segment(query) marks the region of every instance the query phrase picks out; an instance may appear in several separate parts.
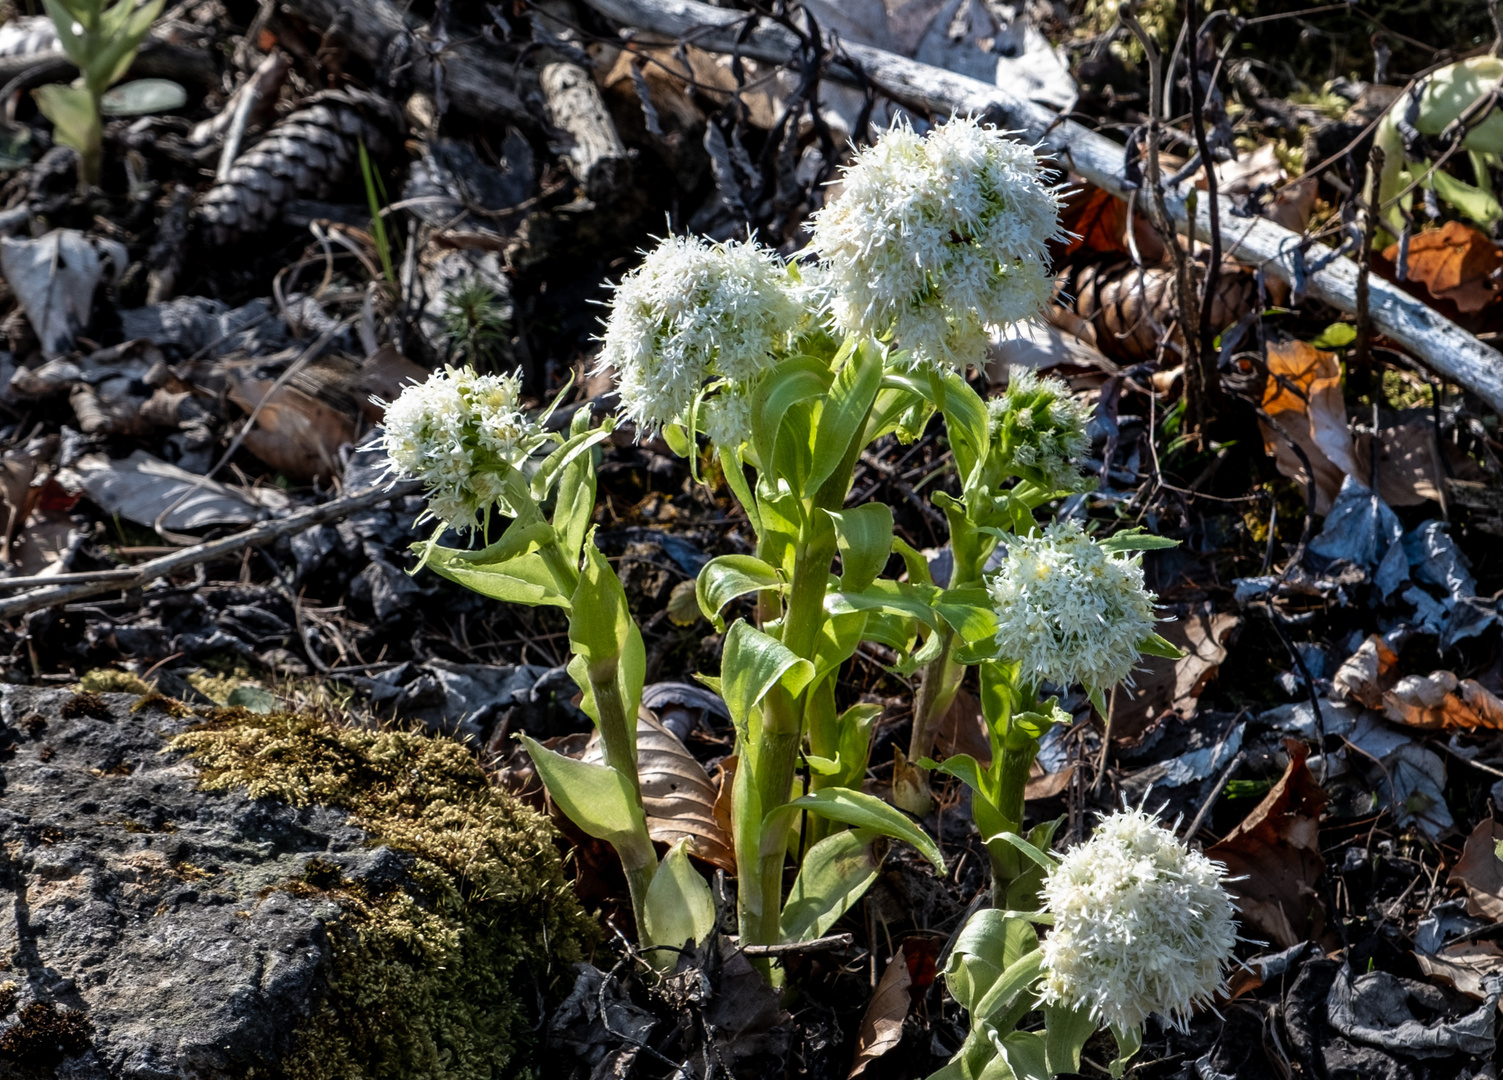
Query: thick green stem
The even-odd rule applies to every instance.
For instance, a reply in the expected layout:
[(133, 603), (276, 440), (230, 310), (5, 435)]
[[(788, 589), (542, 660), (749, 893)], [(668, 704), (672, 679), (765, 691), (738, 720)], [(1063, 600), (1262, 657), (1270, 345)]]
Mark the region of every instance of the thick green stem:
[[(1031, 767), (1039, 749), (1039, 741), (1015, 731), (1009, 733), (1005, 740), (999, 760), (994, 765), (999, 784), (996, 807), (1006, 830), (1023, 836), (1025, 793)], [(992, 866), (994, 902), (1002, 906), (1010, 885), (1034, 865), (1010, 844), (1004, 841), (995, 841), (987, 845)]]
[(633, 798), (633, 826), (630, 836), (613, 844), (623, 865), (640, 938), (647, 944), (662, 944), (647, 941), (645, 911), (647, 892), (657, 868), (657, 856), (646, 826), (638, 769), (635, 739), (635, 717), (627, 717), (616, 674), (616, 664), (611, 664), (608, 671), (590, 671), (589, 676), (598, 713), (598, 726), (605, 763), (627, 779)]
[(942, 636), (941, 652), (921, 670), (919, 689), (915, 699), (912, 735), (907, 757), (895, 771), (893, 784), (894, 800), (899, 807), (918, 816), (926, 815), (932, 808), (928, 771), (916, 763), (932, 755), (940, 723), (952, 704), (964, 673), (964, 668), (951, 659), (954, 631), (946, 624), (938, 631)]
[[(763, 820), (790, 800), (803, 734), (802, 694), (796, 697), (778, 685), (763, 700), (760, 739), (751, 756), (752, 777)], [(813, 540), (800, 544), (796, 550), (787, 606), (781, 628), (782, 643), (803, 658), (812, 658), (823, 618), (823, 605), (835, 548), (834, 533), (826, 526)], [(760, 845), (743, 849), (755, 854), (756, 866), (739, 866), (738, 916), (742, 941), (749, 944), (774, 944), (778, 942), (783, 868), (787, 843), (788, 824), (776, 824)]]

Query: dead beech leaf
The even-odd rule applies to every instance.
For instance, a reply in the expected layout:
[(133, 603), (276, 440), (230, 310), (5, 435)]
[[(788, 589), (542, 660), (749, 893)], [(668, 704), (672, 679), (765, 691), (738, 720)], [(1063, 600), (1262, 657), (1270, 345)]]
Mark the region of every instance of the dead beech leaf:
[(1484, 981), (1488, 976), (1503, 973), (1503, 950), (1493, 941), (1473, 941), (1447, 946), (1438, 953), (1431, 955), (1416, 951), (1413, 955), (1422, 971), (1428, 976), (1441, 980), (1467, 996), (1480, 1000), (1486, 997)]
[(1503, 921), (1503, 863), (1495, 853), (1496, 843), (1503, 839), (1503, 825), (1491, 817), (1480, 821), (1466, 839), (1461, 857), (1454, 866), (1448, 878), (1448, 885), (1460, 886), (1467, 895), (1466, 911), (1471, 915), (1485, 918), (1495, 922)]
[(1198, 699), (1226, 657), (1226, 647), (1240, 624), (1240, 619), (1230, 613), (1200, 613), (1185, 615), (1162, 626), (1160, 633), (1186, 654), (1178, 660), (1156, 657), (1144, 657), (1141, 666), (1134, 676), (1134, 686), (1121, 685), (1116, 689), (1111, 719), (1111, 739), (1118, 745), (1135, 746), (1172, 714), (1188, 720), (1194, 715)]
[(1503, 702), (1474, 679), (1461, 680), (1451, 671), (1439, 670), (1427, 675), (1410, 675), (1399, 679), (1383, 694), (1382, 707), (1385, 717), (1397, 723), (1426, 730), (1472, 730), (1478, 728), (1503, 729)]
[(991, 746), (979, 702), (963, 687), (957, 690), (950, 706), (937, 725), (934, 751), (943, 759), (959, 754), (968, 754), (985, 766), (991, 763)]
[(310, 366), (279, 387), (279, 374), (260, 362), (234, 365), (228, 373), (229, 398), (248, 413), (256, 412), (255, 423), (244, 433), (243, 446), (260, 460), (299, 483), (340, 475), (339, 447), (355, 440), (358, 409), (350, 392), (355, 382), (353, 365), (331, 359)]
[[(639, 711), (637, 734), (638, 767), (649, 834), (654, 841), (670, 845), (686, 838), (691, 854), (719, 868), (734, 872), (735, 859), (730, 837), (717, 818), (716, 805), (720, 790), (700, 763), (690, 754), (681, 741), (648, 710)], [(593, 736), (581, 760), (604, 763), (598, 737)]]
[(1035, 759), (1030, 769), (1030, 774), (1025, 786), (1024, 801), (1036, 801), (1055, 797), (1065, 790), (1075, 773), (1077, 767), (1072, 764), (1054, 773), (1046, 773), (1040, 763)]
[[(1407, 258), (1407, 279), (1423, 285), (1434, 299), (1452, 301), (1462, 313), (1480, 312), (1497, 298), (1498, 275), (1503, 269), (1503, 254), (1488, 236), (1472, 226), (1456, 221), (1450, 221), (1440, 228), (1417, 233), (1410, 237)], [(1382, 253), (1389, 262), (1397, 262), (1400, 247), (1396, 242)]]
[(1127, 216), (1126, 202), (1106, 190), (1087, 184), (1066, 196), (1066, 203), (1061, 216), (1062, 231), (1072, 234), (1064, 249), (1066, 257), (1081, 251), (1097, 255), (1113, 253), (1128, 254), (1129, 248), (1126, 242)]
[(1328, 513), (1346, 475), (1366, 476), (1366, 470), (1360, 467), (1347, 426), (1345, 406), (1341, 388), (1341, 368), (1335, 354), (1318, 350), (1305, 342), (1269, 343), (1267, 350), (1268, 378), (1264, 391), (1263, 410), (1279, 427), (1280, 431), (1260, 419), (1266, 451), (1273, 456), (1279, 472), (1303, 485), (1309, 483), (1304, 463), (1290, 445), (1291, 440), (1303, 450), (1315, 475), (1316, 513)]
[(887, 966), (875, 990), (858, 1030), (855, 1058), (847, 1080), (862, 1075), (872, 1063), (899, 1044), (902, 1038), (903, 1026), (911, 1006), (910, 990), (913, 981), (905, 955), (905, 945), (900, 945)]
[(1353, 700), (1368, 708), (1383, 709), (1383, 694), (1393, 685), (1398, 658), (1380, 635), (1374, 633), (1366, 639), (1351, 656), (1340, 665), (1332, 680), (1334, 694), (1337, 698)]
[(1232, 878), (1227, 885), (1236, 896), (1243, 923), (1264, 935), (1283, 949), (1318, 937), (1324, 928), (1325, 907), (1314, 885), (1326, 867), (1318, 843), (1319, 816), (1328, 799), (1305, 764), (1309, 749), (1301, 741), (1290, 739), (1284, 743), (1291, 760), (1285, 774), (1241, 824), (1205, 853), (1226, 865)]
[[(1381, 429), (1378, 447), (1378, 488), (1380, 496), (1391, 507), (1415, 506), (1428, 501), (1440, 501), (1446, 471), (1436, 439), (1433, 421), (1426, 415)], [(1364, 432), (1353, 441), (1356, 460), (1364, 463), (1371, 462), (1372, 435)], [(1371, 470), (1364, 467), (1362, 478), (1366, 478)]]

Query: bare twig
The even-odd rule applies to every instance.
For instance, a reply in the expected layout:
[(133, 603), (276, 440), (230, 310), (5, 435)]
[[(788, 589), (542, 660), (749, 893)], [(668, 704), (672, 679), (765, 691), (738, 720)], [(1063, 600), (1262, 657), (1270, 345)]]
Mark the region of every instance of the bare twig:
[(823, 951), (832, 951), (849, 947), (854, 943), (853, 935), (849, 933), (842, 933), (800, 942), (791, 942), (769, 945), (744, 945), (739, 950), (749, 957), (773, 957)]
[(137, 588), (149, 582), (230, 554), (265, 544), (417, 492), (422, 488), (419, 480), (407, 480), (385, 487), (370, 488), (278, 519), (269, 520), (237, 534), (193, 546), (130, 568), (130, 575), (92, 581), (76, 581), (34, 590), (0, 602), (0, 619), (12, 619), (29, 613), (116, 590)]
[(1219, 328), (1212, 325), (1213, 305), (1219, 278), (1222, 244), (1219, 211), (1219, 192), (1214, 160), (1207, 137), (1205, 115), (1207, 88), (1200, 83), (1198, 0), (1186, 0), (1188, 39), (1187, 61), (1193, 131), (1205, 173), (1210, 235), (1210, 248), (1201, 292), (1199, 319), (1191, 323), (1187, 312), (1182, 312), (1187, 340), (1193, 330), (1198, 336), (1198, 348), (1186, 356), (1187, 388), (1194, 392), (1187, 394), (1188, 421), (1193, 428), (1200, 429), (1215, 416), (1223, 396), (1216, 361), (1215, 337)]

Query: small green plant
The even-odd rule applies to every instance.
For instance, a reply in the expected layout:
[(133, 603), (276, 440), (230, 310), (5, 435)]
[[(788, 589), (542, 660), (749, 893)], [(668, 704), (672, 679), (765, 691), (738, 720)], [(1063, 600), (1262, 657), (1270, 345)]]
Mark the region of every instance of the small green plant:
[(40, 111), (54, 124), (56, 140), (78, 151), (80, 191), (99, 183), (102, 159), (101, 100), (106, 92), (126, 73), (165, 0), (149, 0), (137, 7), (136, 0), (120, 0), (107, 8), (105, 0), (44, 0), (45, 11), (53, 21), (62, 50), (81, 72), (73, 84), (50, 84), (33, 91)]
[(445, 294), (445, 311), (442, 324), (443, 333), (449, 344), (447, 362), (455, 364), (468, 364), (482, 370), (492, 367), (497, 349), (505, 341), (509, 323), (504, 306), (494, 290), (478, 281)]
[(371, 236), (375, 246), (387, 287), (394, 292), (400, 287), (395, 273), (392, 255), (393, 248), (381, 207), (388, 202), (383, 182), (373, 164), (363, 140), (359, 144), (359, 160), (371, 218)]

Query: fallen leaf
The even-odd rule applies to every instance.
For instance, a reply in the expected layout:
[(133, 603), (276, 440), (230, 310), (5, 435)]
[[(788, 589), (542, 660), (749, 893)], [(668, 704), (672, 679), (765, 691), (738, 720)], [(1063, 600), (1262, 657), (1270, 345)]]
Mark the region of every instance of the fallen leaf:
[(1448, 884), (1463, 888), (1467, 896), (1466, 910), (1469, 914), (1486, 918), (1495, 922), (1503, 921), (1503, 862), (1496, 854), (1496, 845), (1503, 837), (1503, 825), (1491, 817), (1480, 822), (1466, 839), (1461, 856), (1448, 876)]
[(1432, 955), (1416, 951), (1412, 954), (1425, 975), (1442, 980), (1467, 996), (1480, 1000), (1486, 997), (1484, 982), (1488, 977), (1503, 974), (1503, 949), (1491, 941), (1477, 941), (1451, 945)]
[(1039, 371), (1061, 366), (1093, 367), (1110, 374), (1117, 373), (1119, 367), (1092, 344), (1069, 332), (1051, 324), (1039, 322), (1013, 323), (1005, 328), (993, 343), (988, 355), (987, 376), (993, 384), (1005, 384), (1010, 367), (1017, 366)]
[(1398, 657), (1379, 634), (1373, 634), (1363, 641), (1356, 651), (1341, 664), (1332, 680), (1332, 694), (1339, 699), (1351, 699), (1371, 709), (1382, 709), (1383, 695), (1393, 683)]
[[(1429, 501), (1440, 501), (1446, 472), (1436, 440), (1434, 422), (1424, 415), (1380, 430), (1378, 449), (1378, 493), (1390, 507), (1414, 506)], [(1364, 432), (1353, 441), (1356, 460), (1365, 463), (1372, 461), (1372, 435)], [(1370, 475), (1370, 468), (1364, 468), (1363, 477)]]
[(234, 365), (228, 372), (229, 397), (248, 413), (254, 413), (255, 421), (243, 435), (243, 446), (263, 462), (297, 482), (304, 483), (340, 475), (339, 449), (357, 437), (356, 418), (359, 412), (351, 392), (356, 384), (354, 369), (348, 361), (331, 358), (312, 365), (279, 386), (280, 373), (262, 361)]
[(905, 945), (900, 945), (896, 953), (889, 962), (875, 990), (858, 1030), (855, 1056), (848, 1080), (863, 1074), (870, 1065), (900, 1043), (904, 1024), (912, 1003), (910, 992), (913, 981), (905, 955)]
[(1126, 202), (1106, 190), (1087, 184), (1066, 194), (1066, 200), (1061, 216), (1061, 228), (1071, 235), (1065, 247), (1064, 254), (1069, 256), (1081, 251), (1096, 255), (1115, 253), (1128, 254), (1129, 248), (1126, 242), (1127, 214)]
[(91, 237), (72, 229), (56, 229), (35, 240), (0, 236), (0, 272), (24, 311), (47, 357), (57, 356), (72, 349), (75, 336), (89, 323), (96, 288), (103, 279), (113, 284), (129, 263), (127, 249), (117, 241)]
[(288, 497), (278, 489), (233, 487), (210, 480), (163, 461), (140, 449), (128, 458), (116, 461), (101, 454), (89, 454), (75, 462), (72, 473), (78, 487), (106, 512), (152, 528), (160, 518), (164, 529), (198, 529), (221, 524), (249, 524), (266, 518), (271, 510), (286, 508)]
[[(1406, 268), (1408, 280), (1422, 284), (1434, 299), (1452, 301), (1462, 313), (1476, 313), (1496, 300), (1500, 273), (1503, 269), (1503, 254), (1488, 236), (1474, 227), (1458, 221), (1449, 221), (1440, 228), (1416, 233), (1409, 240)], [(1396, 263), (1400, 247), (1396, 242), (1383, 252), (1384, 258)]]
[(1319, 816), (1328, 799), (1305, 764), (1309, 750), (1303, 742), (1289, 738), (1283, 743), (1291, 758), (1285, 773), (1260, 803), (1230, 834), (1206, 851), (1207, 856), (1225, 864), (1230, 872), (1229, 889), (1236, 895), (1243, 923), (1284, 949), (1319, 936), (1325, 925), (1325, 905), (1314, 885), (1325, 869), (1318, 841)]
[(1304, 462), (1291, 446), (1291, 439), (1304, 452), (1315, 475), (1316, 514), (1328, 513), (1346, 475), (1367, 475), (1356, 458), (1348, 427), (1341, 387), (1341, 367), (1336, 355), (1296, 341), (1267, 345), (1268, 378), (1263, 397), (1263, 410), (1278, 426), (1278, 430), (1260, 418), (1265, 447), (1282, 474), (1305, 486), (1309, 481)]
[(976, 698), (963, 687), (957, 690), (949, 708), (941, 718), (936, 729), (935, 750), (941, 759), (960, 754), (968, 754), (984, 765), (990, 764), (992, 753), (984, 718)]
[(1072, 764), (1056, 772), (1050, 773), (1046, 772), (1036, 759), (1030, 769), (1030, 774), (1025, 786), (1024, 798), (1026, 802), (1054, 798), (1064, 791), (1073, 777), (1077, 767)]
[[(716, 809), (719, 788), (699, 762), (688, 751), (680, 740), (649, 710), (639, 712), (637, 734), (638, 768), (649, 835), (654, 841), (670, 845), (686, 838), (691, 854), (719, 868), (734, 872), (735, 858), (730, 836), (717, 818)], [(582, 757), (587, 762), (604, 763), (598, 736), (593, 736)]]
[(1234, 614), (1197, 612), (1185, 615), (1160, 627), (1162, 635), (1186, 654), (1178, 660), (1156, 657), (1144, 657), (1131, 686), (1124, 684), (1117, 688), (1111, 711), (1111, 737), (1114, 744), (1129, 747), (1139, 745), (1171, 715), (1188, 720), (1194, 715), (1198, 699), (1226, 657), (1226, 646), (1240, 625), (1240, 619)]

